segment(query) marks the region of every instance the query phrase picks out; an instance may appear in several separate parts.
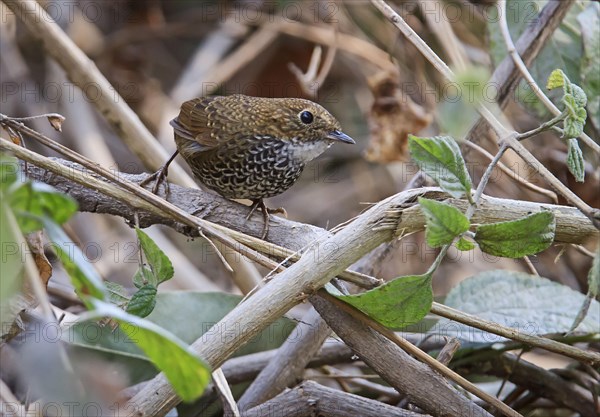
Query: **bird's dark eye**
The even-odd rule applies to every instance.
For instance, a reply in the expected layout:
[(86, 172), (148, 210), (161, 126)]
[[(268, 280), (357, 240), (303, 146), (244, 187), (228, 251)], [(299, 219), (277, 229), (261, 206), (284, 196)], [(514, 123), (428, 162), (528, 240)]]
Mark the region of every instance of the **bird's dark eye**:
[(307, 110), (300, 112), (300, 120), (305, 124), (309, 124), (313, 122), (313, 114), (309, 111), (305, 111)]

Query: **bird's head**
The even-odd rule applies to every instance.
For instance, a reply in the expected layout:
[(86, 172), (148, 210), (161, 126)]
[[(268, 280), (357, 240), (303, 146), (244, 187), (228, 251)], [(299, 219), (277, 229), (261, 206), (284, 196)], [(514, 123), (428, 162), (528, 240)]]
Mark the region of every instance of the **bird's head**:
[(266, 102), (270, 110), (267, 112), (259, 112), (260, 116), (268, 118), (268, 123), (272, 129), (271, 134), (278, 137), (283, 140), (288, 140), (296, 143), (300, 143), (304, 142), (309, 143), (318, 141), (335, 142), (340, 142), (354, 144), (354, 140), (342, 132), (340, 123), (324, 108), (320, 105), (309, 100), (294, 98), (282, 98), (280, 99), (270, 99)]

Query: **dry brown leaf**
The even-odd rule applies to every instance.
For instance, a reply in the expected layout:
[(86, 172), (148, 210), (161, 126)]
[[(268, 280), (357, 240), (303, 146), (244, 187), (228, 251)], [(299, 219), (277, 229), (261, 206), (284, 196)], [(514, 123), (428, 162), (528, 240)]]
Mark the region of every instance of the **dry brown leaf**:
[(54, 129), (59, 132), (62, 132), (62, 124), (65, 120), (65, 117), (61, 115), (57, 114), (51, 114), (53, 115), (48, 115), (47, 118), (49, 122)]
[(43, 285), (46, 289), (49, 280), (52, 274), (52, 267), (44, 252), (42, 233), (40, 230), (26, 235), (25, 237), (37, 268)]
[(398, 161), (407, 161), (409, 157), (407, 149), (409, 134), (416, 134), (431, 123), (432, 116), (426, 113), (425, 109), (416, 103), (401, 90), (398, 76), (387, 72), (382, 72), (371, 77), (368, 81), (374, 96), (374, 100), (369, 119), (371, 138), (365, 157), (370, 161), (384, 163)]

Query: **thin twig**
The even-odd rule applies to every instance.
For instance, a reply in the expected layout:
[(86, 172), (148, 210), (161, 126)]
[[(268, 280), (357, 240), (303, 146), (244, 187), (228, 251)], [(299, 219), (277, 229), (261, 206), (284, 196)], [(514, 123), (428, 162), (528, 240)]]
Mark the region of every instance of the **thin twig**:
[(489, 164), (480, 181), (476, 190), (473, 198), (473, 202), (465, 214), (469, 220), (475, 211), (476, 207), (480, 200), (484, 190), (491, 177), (494, 168), (500, 160), (508, 148), (508, 146), (504, 143), (502, 143), (497, 153)]
[[(582, 361), (592, 363), (600, 363), (600, 355), (589, 352), (542, 337), (523, 334), (513, 329), (469, 315), (434, 302), (431, 312), (461, 323), (523, 343), (530, 346), (542, 348), (557, 353)], [(12, 151), (18, 158), (27, 159), (33, 164), (42, 166), (47, 165), (48, 170), (78, 182), (85, 184), (95, 190), (108, 195), (115, 195), (115, 198), (123, 199), (136, 208), (152, 212), (158, 210), (153, 206), (143, 200), (131, 199), (130, 193), (122, 191), (119, 195), (119, 189), (111, 185), (84, 174), (75, 169), (66, 167), (51, 160), (46, 164), (46, 158), (20, 147), (5, 139), (0, 139), (0, 148)], [(265, 266), (271, 268), (277, 264), (273, 261), (267, 259)], [(357, 273), (349, 271), (337, 274), (342, 276), (346, 273), (353, 275)], [(225, 227), (220, 230), (229, 230)], [(183, 223), (188, 224), (187, 219)], [(236, 235), (240, 232), (232, 232)], [(377, 280), (371, 277), (373, 281)]]
[[(596, 227), (600, 229), (600, 210), (592, 208), (560, 181), (523, 146), (518, 142), (514, 136), (516, 132), (507, 130), (506, 128), (487, 107), (480, 105), (476, 107), (480, 114), (497, 134), (499, 142), (506, 142), (508, 146), (516, 152), (520, 157), (537, 171), (549, 184), (569, 201), (583, 212), (593, 222)], [(407, 38), (449, 82), (454, 80), (454, 74), (450, 69), (404, 20), (401, 16), (397, 13), (383, 0), (370, 0)]]
[[(562, 113), (544, 93), (538, 85), (529, 71), (519, 54), (514, 44), (508, 27), (506, 11), (506, 0), (501, 0), (496, 3), (498, 9), (499, 21), (502, 36), (506, 45), (508, 52), (522, 75), (538, 98), (550, 112), (556, 116), (558, 116)], [(596, 144), (587, 134), (583, 133), (579, 138), (597, 154), (600, 154), (600, 145)]]
[(286, 19), (278, 19), (271, 23), (266, 22), (263, 24), (273, 31), (309, 41), (318, 44), (325, 45), (332, 48), (336, 48), (340, 51), (347, 52), (356, 56), (368, 63), (375, 66), (379, 69), (395, 73), (399, 72), (396, 66), (390, 59), (390, 55), (371, 43), (355, 36), (337, 32), (335, 37), (331, 35), (331, 29), (314, 25), (308, 25)]
[(394, 332), (368, 316), (361, 311), (331, 295), (324, 290), (320, 290), (319, 295), (340, 309), (351, 315), (355, 318), (363, 322), (393, 342), (406, 352), (414, 356), (422, 362), (427, 364), (433, 369), (474, 395), (502, 411), (505, 415), (515, 417), (523, 417), (522, 415), (509, 407), (498, 399), (479, 388), (443, 364), (439, 362), (417, 347), (398, 335)]
[[(464, 313), (442, 304), (434, 302), (430, 311), (434, 314), (444, 317), (450, 320), (456, 321), (481, 330), (501, 336), (509, 339), (518, 341), (528, 346), (532, 346), (556, 353), (587, 363), (594, 365), (600, 364), (600, 354), (596, 352), (588, 351), (571, 346), (545, 337), (533, 336), (520, 332), (518, 329), (506, 327), (490, 321), (482, 319), (468, 313)], [(532, 337), (535, 339), (534, 344), (530, 343)]]
[[(28, 28), (32, 34), (40, 39), (47, 53), (57, 61), (65, 71), (72, 82), (85, 92), (87, 87), (91, 85), (95, 87), (93, 91), (99, 91), (97, 98), (92, 101), (100, 113), (104, 115), (107, 120), (127, 145), (145, 164), (149, 169), (157, 169), (168, 157), (166, 151), (158, 144), (154, 137), (143, 124), (139, 118), (119, 95), (108, 81), (100, 72), (95, 65), (64, 32), (38, 2), (31, 0), (2, 0)], [(195, 183), (187, 173), (177, 164), (172, 164), (170, 171), (173, 181), (189, 187), (195, 187)]]
[[(558, 199), (557, 195), (553, 191), (545, 189), (530, 182), (525, 179), (520, 177), (517, 173), (508, 167), (500, 161), (497, 163), (497, 167), (502, 171), (508, 175), (514, 180), (521, 184), (525, 187), (530, 189), (535, 192), (542, 194), (548, 197), (556, 204), (558, 204)], [(470, 141), (463, 141), (462, 143), (467, 146), (473, 149), (491, 161), (495, 157), (482, 147), (475, 143)]]
[(519, 140), (523, 140), (532, 137), (545, 131), (552, 130), (556, 124), (560, 123), (565, 117), (568, 114), (566, 110), (559, 115), (552, 119), (542, 124), (538, 127), (532, 130), (526, 132), (520, 133), (515, 137)]
[[(134, 207), (140, 207), (140, 203), (144, 203), (143, 209), (153, 212), (166, 213), (181, 222), (192, 227), (196, 228), (250, 259), (262, 264), (271, 265), (271, 261), (263, 255), (234, 240), (225, 234), (228, 229), (191, 215), (138, 185), (128, 181), (79, 154), (48, 138), (36, 131), (9, 119), (0, 119), (3, 123), (32, 137), (54, 150), (80, 163), (93, 172), (109, 180), (128, 192), (115, 194), (115, 188), (106, 183), (92, 177), (65, 168), (61, 174), (87, 186), (129, 202)], [(7, 140), (0, 138), (0, 147), (10, 151), (19, 158), (43, 164), (44, 157), (20, 147)], [(138, 198), (143, 201), (134, 201), (129, 193)], [(54, 164), (53, 169), (61, 170)]]
[(525, 256), (522, 258), (526, 265), (530, 271), (532, 275), (539, 276), (539, 274), (537, 270), (533, 264), (529, 256)]

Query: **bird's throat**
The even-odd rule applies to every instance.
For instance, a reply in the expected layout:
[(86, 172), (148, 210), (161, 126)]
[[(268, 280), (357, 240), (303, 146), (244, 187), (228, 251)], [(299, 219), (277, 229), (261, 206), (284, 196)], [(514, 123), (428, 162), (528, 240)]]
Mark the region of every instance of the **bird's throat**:
[(304, 163), (311, 161), (317, 157), (330, 147), (332, 143), (329, 141), (323, 140), (318, 141), (298, 143), (298, 142), (289, 145), (289, 151), (291, 158), (297, 161)]

